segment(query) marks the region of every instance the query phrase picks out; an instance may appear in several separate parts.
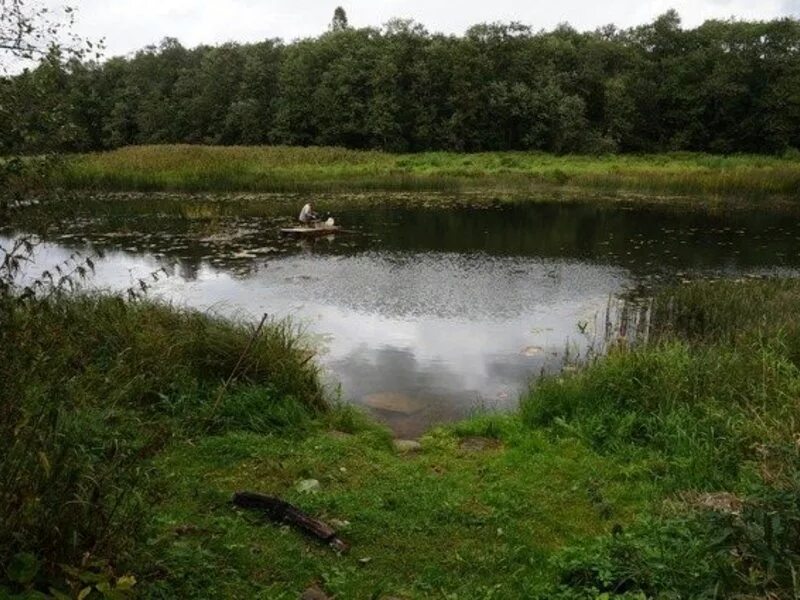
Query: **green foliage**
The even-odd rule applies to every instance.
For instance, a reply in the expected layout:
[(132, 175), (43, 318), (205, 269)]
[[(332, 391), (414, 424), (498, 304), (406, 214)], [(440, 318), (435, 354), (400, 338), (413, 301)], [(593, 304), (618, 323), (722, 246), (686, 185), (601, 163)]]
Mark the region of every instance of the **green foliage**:
[[(724, 348), (694, 349), (683, 343), (674, 343), (643, 351), (616, 351), (592, 368), (572, 378), (546, 380), (522, 404), (522, 417), (533, 426), (556, 426), (575, 432), (598, 449), (614, 452), (653, 449), (664, 456), (668, 469), (661, 475), (673, 480), (675, 485), (712, 489), (724, 485), (737, 475), (742, 463), (753, 456), (753, 446), (768, 433), (772, 437), (792, 434), (792, 424), (784, 421), (792, 412), (791, 400), (800, 392), (800, 371), (775, 347), (755, 345), (745, 346), (733, 351)], [(753, 420), (754, 410), (759, 414), (759, 420)]]
[(6, 568), (6, 576), (10, 582), (26, 585), (33, 581), (39, 569), (38, 559), (34, 554), (22, 552), (12, 556)]
[[(127, 303), (112, 297), (56, 298), (19, 303), (13, 298), (2, 299), (0, 342), (0, 433), (0, 564), (10, 564), (4, 577), (18, 587), (71, 578), (61, 565), (78, 568), (90, 559), (111, 560), (117, 566), (128, 564), (139, 551), (133, 545), (146, 532), (159, 478), (149, 461), (174, 439), (232, 430), (248, 430), (262, 433), (299, 431), (309, 426), (312, 416), (327, 407), (308, 351), (287, 323), (269, 323), (255, 339), (252, 328), (201, 314), (143, 302)], [(121, 590), (112, 570), (100, 591), (108, 598)]]
[(735, 512), (706, 509), (662, 519), (642, 519), (628, 530), (600, 537), (590, 543), (565, 550), (554, 557), (553, 564), (561, 575), (557, 593), (552, 591), (548, 597), (563, 598), (595, 598), (604, 593), (609, 598), (705, 598), (753, 597), (794, 598), (800, 590), (795, 571), (800, 560), (800, 489), (796, 478), (787, 488), (761, 487)]
[(630, 599), (663, 598), (712, 598), (716, 596), (715, 558), (707, 540), (716, 534), (711, 523), (701, 519), (676, 518), (665, 522), (657, 520), (643, 520), (630, 530), (603, 536), (583, 546), (566, 549), (554, 557), (553, 562), (560, 574), (558, 592), (549, 597), (557, 598), (626, 598)]
[[(9, 198), (19, 201), (32, 186), (40, 190), (47, 182), (46, 176), (59, 162), (59, 152), (73, 143), (82, 123), (73, 119), (71, 101), (79, 100), (68, 91), (66, 64), (70, 64), (76, 72), (82, 69), (81, 60), (99, 56), (98, 47), (89, 42), (85, 43), (71, 32), (74, 16), (74, 8), (68, 5), (45, 6), (23, 0), (5, 0), (0, 5), (0, 133), (0, 186), (4, 197), (0, 205), (0, 218)], [(17, 76), (10, 76), (11, 69), (38, 60), (39, 66), (32, 71), (27, 69)], [(34, 154), (26, 158), (21, 153)]]
[[(412, 21), (392, 20), (382, 28), (352, 29), (342, 8), (337, 7), (328, 33), (286, 44), (278, 40), (187, 49), (171, 38), (143, 49), (130, 59), (115, 58), (106, 62), (46, 61), (37, 69), (1, 81), (3, 89), (24, 100), (12, 113), (22, 123), (34, 124), (43, 111), (52, 116), (54, 107), (68, 116), (75, 135), (60, 142), (62, 148), (79, 151), (108, 149), (126, 145), (171, 143), (329, 145), (397, 151), (451, 150), (457, 151), (540, 150), (557, 153), (658, 152), (684, 150), (724, 153), (744, 152), (780, 154), (800, 147), (800, 57), (796, 51), (800, 33), (800, 21), (789, 18), (765, 22), (709, 21), (694, 29), (684, 29), (674, 10), (648, 24), (625, 30), (608, 27), (583, 34), (567, 26), (540, 33), (518, 23), (476, 25), (461, 37), (433, 34)], [(5, 134), (2, 147), (37, 153), (38, 140)], [(47, 83), (44, 95), (26, 93), (32, 82), (41, 80)], [(50, 127), (46, 118), (33, 128), (43, 133)]]
[(799, 334), (793, 317), (800, 302), (800, 285), (795, 281), (699, 283), (663, 291), (656, 299), (652, 345), (633, 349), (621, 347), (574, 377), (546, 379), (523, 400), (522, 417), (530, 427), (543, 427), (558, 437), (578, 437), (609, 456), (647, 456), (651, 461), (650, 474), (665, 489), (675, 492), (678, 503), (661, 514), (639, 520), (634, 526), (563, 551), (553, 561), (560, 574), (559, 588), (546, 597), (579, 598), (700, 598), (757, 597), (794, 598), (799, 591), (796, 573), (800, 552), (800, 452), (797, 445), (796, 399), (800, 390), (797, 347)]
[(312, 416), (307, 403), (299, 400), (292, 396), (276, 393), (273, 386), (259, 386), (245, 385), (229, 391), (214, 417), (216, 431), (241, 430), (261, 433), (302, 431), (310, 429), (313, 423)]

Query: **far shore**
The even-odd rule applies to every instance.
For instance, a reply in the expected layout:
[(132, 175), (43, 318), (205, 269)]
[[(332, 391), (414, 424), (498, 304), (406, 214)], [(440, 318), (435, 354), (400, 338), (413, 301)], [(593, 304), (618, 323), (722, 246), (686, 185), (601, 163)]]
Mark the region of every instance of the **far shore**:
[(687, 153), (649, 155), (565, 156), (523, 152), (493, 152), (470, 154), (443, 152), (400, 154), (326, 147), (161, 145), (157, 146), (131, 146), (107, 152), (73, 155), (54, 177), (53, 183), (72, 190), (121, 191), (312, 192), (418, 191), (463, 192), (489, 190), (522, 193), (545, 189), (572, 189), (606, 193), (631, 192), (644, 194), (685, 195), (747, 199), (795, 199), (800, 193), (800, 158), (792, 156), (781, 157), (752, 155), (723, 156)]

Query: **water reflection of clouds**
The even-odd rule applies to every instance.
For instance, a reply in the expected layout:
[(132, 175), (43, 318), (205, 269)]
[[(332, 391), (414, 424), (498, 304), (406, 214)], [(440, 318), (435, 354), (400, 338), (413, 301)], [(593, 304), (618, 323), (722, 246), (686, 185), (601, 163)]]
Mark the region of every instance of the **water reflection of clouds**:
[[(449, 255), (383, 256), (377, 252), (350, 257), (296, 256), (272, 261), (244, 276), (218, 269), (206, 261), (194, 265), (187, 273), (179, 261), (113, 250), (100, 261), (90, 287), (123, 290), (163, 265), (172, 276), (153, 283), (151, 296), (203, 310), (254, 319), (264, 311), (276, 317), (291, 317), (311, 333), (325, 337), (325, 349), (319, 360), (342, 385), (344, 396), (357, 402), (372, 393), (403, 393), (425, 402), (425, 410), (416, 415), (381, 414), (399, 433), (416, 434), (429, 424), (459, 417), (479, 406), (507, 406), (513, 404), (526, 381), (541, 370), (559, 363), (567, 338), (585, 345), (577, 336), (576, 324), (603, 310), (609, 296), (625, 283), (625, 274), (618, 269), (570, 261)], [(39, 249), (38, 264), (50, 264), (66, 259), (72, 251), (47, 244)], [(526, 356), (521, 352), (525, 347), (541, 347), (541, 354)]]
[(477, 253), (460, 255), (448, 253), (410, 253), (402, 257), (377, 253), (365, 253), (347, 258), (322, 256), (314, 258), (293, 257), (271, 262), (271, 268), (284, 270), (283, 280), (272, 283), (281, 287), (282, 294), (295, 295), (299, 292), (303, 297), (328, 305), (387, 316), (480, 319), (506, 319), (544, 308), (548, 311), (555, 306), (595, 294), (615, 291), (628, 277), (623, 269), (576, 261), (510, 257), (494, 257)]
[[(588, 342), (577, 333), (577, 322), (599, 322), (600, 336), (608, 296), (632, 284), (694, 275), (739, 276), (749, 272), (797, 276), (800, 223), (794, 216), (766, 211), (712, 214), (643, 206), (632, 211), (590, 203), (547, 203), (515, 204), (489, 210), (381, 208), (370, 197), (370, 210), (342, 208), (342, 221), (361, 234), (312, 241), (280, 238), (276, 230), (290, 205), (250, 203), (189, 204), (199, 215), (216, 214), (213, 223), (183, 218), (188, 202), (182, 195), (164, 210), (164, 199), (147, 197), (136, 204), (113, 205), (118, 212), (104, 217), (107, 205), (86, 209), (86, 216), (59, 223), (62, 246), (48, 244), (38, 249), (37, 265), (47, 267), (64, 260), (88, 238), (108, 250), (89, 285), (121, 292), (163, 266), (171, 276), (151, 283), (150, 296), (217, 313), (257, 320), (264, 311), (275, 317), (290, 316), (325, 346), (319, 360), (343, 386), (344, 397), (358, 401), (373, 393), (405, 393), (423, 397), (428, 406), (420, 416), (392, 418), (392, 426), (403, 431), (461, 415), (476, 405), (511, 405), (529, 377), (559, 364), (569, 338), (581, 352)], [(28, 280), (42, 272), (38, 267), (27, 273)]]

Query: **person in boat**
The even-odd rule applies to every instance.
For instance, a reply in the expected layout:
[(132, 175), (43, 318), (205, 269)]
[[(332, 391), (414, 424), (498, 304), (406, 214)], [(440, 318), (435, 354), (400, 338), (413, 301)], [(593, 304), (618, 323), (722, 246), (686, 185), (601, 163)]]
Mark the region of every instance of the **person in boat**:
[(313, 202), (307, 202), (302, 208), (298, 218), (301, 224), (308, 227), (315, 227), (320, 220), (320, 218), (318, 214), (314, 212)]

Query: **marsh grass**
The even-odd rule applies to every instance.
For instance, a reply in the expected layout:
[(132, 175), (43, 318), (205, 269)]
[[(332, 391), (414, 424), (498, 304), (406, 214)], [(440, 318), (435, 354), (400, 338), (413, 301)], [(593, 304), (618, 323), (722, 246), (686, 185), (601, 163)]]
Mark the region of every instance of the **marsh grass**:
[(576, 375), (544, 379), (522, 402), (521, 419), (534, 429), (544, 428), (557, 436), (574, 436), (608, 457), (649, 457), (660, 488), (679, 498), (688, 491), (732, 495), (743, 505), (737, 514), (694, 507), (667, 518), (645, 518), (623, 536), (608, 536), (559, 556), (564, 597), (590, 593), (639, 593), (651, 598), (671, 591), (677, 597), (795, 597), (799, 590), (794, 570), (800, 555), (800, 455), (797, 399), (800, 395), (799, 331), (794, 316), (800, 303), (800, 282), (793, 280), (700, 282), (663, 291), (656, 297), (650, 343), (637, 347), (617, 346), (608, 356)]
[[(1, 331), (4, 352), (0, 374), (10, 385), (2, 391), (2, 430), (3, 558), (33, 556), (40, 563), (31, 582), (3, 581), (13, 592), (40, 587), (64, 576), (58, 563), (73, 563), (85, 570), (84, 553), (106, 560), (102, 569), (137, 574), (140, 597), (250, 597), (295, 598), (314, 581), (335, 597), (472, 598), (794, 598), (798, 592), (796, 566), (800, 557), (800, 466), (797, 418), (800, 377), (796, 315), (800, 300), (800, 282), (770, 280), (692, 284), (663, 290), (654, 298), (650, 340), (644, 345), (620, 344), (579, 372), (544, 378), (522, 400), (518, 414), (484, 414), (425, 434), (418, 454), (396, 454), (386, 431), (352, 408), (326, 408), (314, 366), (290, 325), (271, 324), (248, 359), (242, 376), (219, 397), (219, 391), (252, 336), (252, 328), (160, 305), (89, 296), (36, 307), (15, 305)], [(231, 491), (246, 488), (278, 495), (337, 526), (354, 550), (341, 556), (292, 530), (274, 525), (229, 505)], [(321, 482), (317, 493), (304, 493), (297, 483), (310, 477)], [(478, 451), (465, 442), (477, 437), (491, 441)], [(712, 502), (732, 498), (735, 513)]]
[[(111, 297), (59, 297), (40, 302), (3, 298), (0, 334), (0, 455), (0, 564), (18, 561), (29, 566), (21, 573), (0, 575), (23, 589), (56, 582), (56, 589), (69, 589), (70, 575), (59, 566), (82, 567), (96, 560), (110, 561), (120, 569), (129, 563), (148, 523), (157, 480), (149, 460), (175, 441), (234, 429), (264, 433), (302, 429), (327, 407), (314, 364), (288, 323), (269, 323), (251, 345), (252, 331), (248, 326), (149, 302), (127, 302)], [(231, 375), (239, 358), (243, 358), (234, 381), (224, 389), (221, 385)]]
[(324, 147), (237, 147), (167, 145), (128, 147), (109, 152), (74, 156), (56, 178), (56, 182), (68, 188), (110, 191), (248, 191), (275, 192), (416, 191), (461, 191), (473, 189), (503, 189), (524, 191), (542, 187), (572, 187), (606, 191), (627, 191), (755, 198), (796, 195), (800, 190), (800, 161), (790, 158), (740, 155), (727, 157), (686, 153), (633, 156), (558, 156), (536, 153), (508, 152), (465, 154), (442, 152), (411, 154), (395, 154)]

